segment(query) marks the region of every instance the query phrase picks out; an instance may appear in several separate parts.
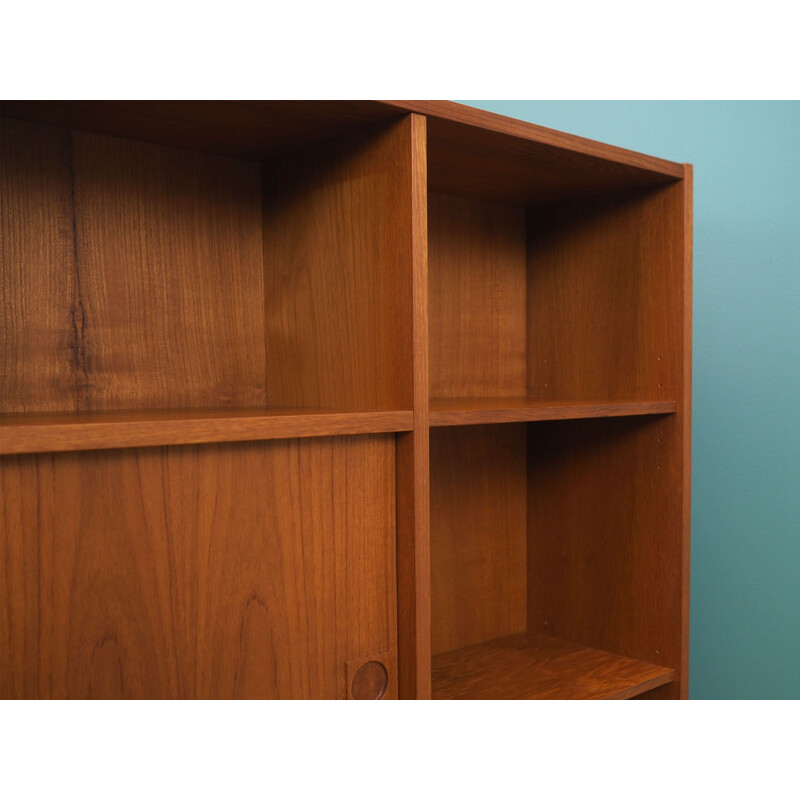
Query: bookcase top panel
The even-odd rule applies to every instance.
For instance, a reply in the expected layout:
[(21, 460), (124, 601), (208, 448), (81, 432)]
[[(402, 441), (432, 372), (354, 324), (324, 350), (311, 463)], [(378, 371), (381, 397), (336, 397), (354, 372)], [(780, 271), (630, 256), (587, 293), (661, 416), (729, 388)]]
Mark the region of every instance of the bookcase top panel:
[(366, 100), (306, 101), (237, 100), (233, 101), (115, 101), (3, 101), (3, 115), (246, 158), (261, 159), (291, 152), (353, 130), (413, 112), (428, 116), (428, 165), (430, 186), (436, 191), (482, 196), (516, 203), (531, 204), (554, 201), (566, 197), (600, 193), (679, 180), (685, 175), (683, 165), (447, 101), (370, 101)]

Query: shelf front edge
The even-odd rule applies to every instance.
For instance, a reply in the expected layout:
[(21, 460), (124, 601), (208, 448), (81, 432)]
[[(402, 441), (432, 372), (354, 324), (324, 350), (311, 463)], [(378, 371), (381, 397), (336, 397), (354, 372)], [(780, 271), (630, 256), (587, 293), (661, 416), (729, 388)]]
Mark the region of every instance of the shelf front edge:
[(0, 421), (0, 455), (212, 443), (383, 433), (413, 430), (413, 416), (411, 411), (363, 411), (328, 413), (314, 413), (299, 411), (297, 414), (276, 414), (216, 416), (194, 416), (188, 411), (186, 417), (137, 419), (132, 414), (123, 419), (85, 419), (53, 416), (47, 421), (19, 418), (10, 423), (7, 419)]
[(451, 408), (443, 408), (440, 400), (430, 411), (430, 423), (431, 427), (521, 422), (648, 415), (677, 413), (677, 403), (673, 401), (601, 403), (588, 403), (518, 406), (487, 408), (459, 408), (456, 400)]

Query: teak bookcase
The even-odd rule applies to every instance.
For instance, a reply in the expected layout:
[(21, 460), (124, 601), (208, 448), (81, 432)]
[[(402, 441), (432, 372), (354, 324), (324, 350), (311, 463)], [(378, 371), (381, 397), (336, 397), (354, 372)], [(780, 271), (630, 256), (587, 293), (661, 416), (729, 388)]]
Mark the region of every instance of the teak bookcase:
[(0, 697), (14, 698), (682, 698), (687, 694), (691, 332), (691, 168), (445, 102), (8, 102), (2, 105), (2, 321), (0, 613)]

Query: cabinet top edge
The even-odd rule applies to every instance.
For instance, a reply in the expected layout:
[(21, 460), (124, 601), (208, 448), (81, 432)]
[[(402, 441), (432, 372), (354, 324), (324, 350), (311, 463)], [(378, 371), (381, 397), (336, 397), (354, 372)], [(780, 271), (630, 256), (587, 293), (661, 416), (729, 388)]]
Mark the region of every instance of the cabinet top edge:
[(574, 154), (578, 157), (634, 168), (665, 179), (683, 179), (689, 166), (453, 102), (440, 100), (44, 100), (2, 100), (0, 104), (0, 115), (147, 140), (182, 145), (248, 157), (259, 158), (291, 151), (310, 143), (347, 132), (366, 124), (381, 122), (412, 113), (426, 116), (433, 125), (451, 131), (477, 131), (487, 135)]
[(686, 168), (692, 165), (672, 161), (587, 138), (451, 101), (438, 100), (422, 101), (402, 100), (380, 101), (389, 106), (449, 122), (470, 126), (524, 140), (652, 172), (676, 179), (684, 179)]

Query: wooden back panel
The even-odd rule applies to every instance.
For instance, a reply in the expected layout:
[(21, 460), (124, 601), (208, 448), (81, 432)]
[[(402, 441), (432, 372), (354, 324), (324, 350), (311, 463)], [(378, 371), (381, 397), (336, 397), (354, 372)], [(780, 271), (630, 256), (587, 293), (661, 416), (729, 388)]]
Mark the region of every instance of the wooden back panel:
[(264, 404), (263, 268), (261, 229), (261, 171), (257, 163), (8, 119), (2, 119), (2, 214), (2, 316), (0, 339), (3, 367), (0, 406), (1, 412), (39, 412), (260, 406)]
[(0, 462), (0, 681), (0, 697), (9, 698), (346, 698), (347, 664), (379, 656), (390, 671), (387, 697), (397, 696), (396, 645), (394, 436), (381, 435), (262, 443), (155, 448), (5, 457)]
[(441, 428), (431, 429), (431, 561), (432, 651), (434, 655), (505, 635), (523, 631), (526, 627), (526, 441), (524, 423), (507, 425)]
[(429, 292), (430, 360), (430, 391), (433, 398), (520, 396), (525, 394), (526, 378), (526, 224), (524, 208), (431, 193), (429, 198)]
[(270, 405), (300, 407), (385, 408), (412, 408), (412, 389), (412, 134), (410, 118), (344, 137), (264, 165), (265, 204), (264, 220), (267, 400)]

